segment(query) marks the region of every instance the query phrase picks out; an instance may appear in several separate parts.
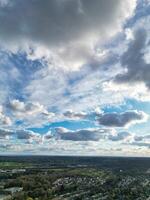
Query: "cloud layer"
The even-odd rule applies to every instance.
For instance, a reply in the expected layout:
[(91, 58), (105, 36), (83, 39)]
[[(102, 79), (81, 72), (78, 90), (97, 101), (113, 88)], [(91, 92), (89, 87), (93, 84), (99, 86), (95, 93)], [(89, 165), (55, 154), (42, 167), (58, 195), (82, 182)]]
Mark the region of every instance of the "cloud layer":
[(110, 155), (110, 153), (117, 155), (129, 155), (139, 153), (139, 155), (149, 155), (150, 135), (149, 137), (150, 121), (148, 117), (150, 114), (149, 92), (150, 86), (150, 37), (149, 14), (150, 4), (145, 0), (44, 0), (0, 0), (0, 72), (1, 76), (0, 83), (0, 152), (17, 152), (59, 154), (67, 154)]

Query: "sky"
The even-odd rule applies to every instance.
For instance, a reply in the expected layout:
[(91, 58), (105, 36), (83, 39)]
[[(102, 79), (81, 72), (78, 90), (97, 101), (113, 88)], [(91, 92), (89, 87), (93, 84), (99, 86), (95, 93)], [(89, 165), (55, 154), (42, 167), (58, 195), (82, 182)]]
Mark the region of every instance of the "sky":
[(0, 0), (0, 154), (5, 155), (53, 155), (110, 156), (132, 156), (145, 157), (150, 156), (150, 0), (43, 0)]

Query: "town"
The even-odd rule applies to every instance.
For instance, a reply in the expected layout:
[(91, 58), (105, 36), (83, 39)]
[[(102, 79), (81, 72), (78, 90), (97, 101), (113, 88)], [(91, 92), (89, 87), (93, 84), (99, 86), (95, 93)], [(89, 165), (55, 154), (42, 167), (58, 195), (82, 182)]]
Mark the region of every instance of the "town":
[(106, 157), (102, 158), (66, 157), (40, 157), (33, 157), (4, 157), (0, 159), (0, 200), (83, 200), (110, 200), (117, 200), (121, 199), (128, 200), (148, 200), (150, 197), (150, 159), (126, 158), (108, 158)]

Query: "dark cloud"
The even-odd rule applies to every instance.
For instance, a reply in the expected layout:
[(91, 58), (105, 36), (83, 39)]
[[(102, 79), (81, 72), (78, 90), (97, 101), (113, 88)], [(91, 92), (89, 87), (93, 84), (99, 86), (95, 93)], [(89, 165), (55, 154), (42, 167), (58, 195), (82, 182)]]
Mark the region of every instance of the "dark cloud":
[(59, 139), (65, 140), (80, 141), (98, 141), (100, 138), (100, 136), (96, 130), (90, 130), (86, 129), (88, 130), (85, 129), (81, 130), (73, 131), (66, 129), (59, 127), (61, 128), (57, 128), (56, 131), (56, 137)]
[(112, 127), (124, 127), (133, 123), (140, 122), (142, 122), (145, 118), (146, 120), (146, 116), (143, 112), (131, 111), (126, 111), (128, 112), (120, 113), (106, 113), (99, 115), (99, 117), (97, 119), (100, 125), (102, 125)]
[[(12, 2), (11, 1), (9, 6), (1, 7), (0, 10), (0, 26), (1, 28), (0, 33), (1, 37), (5, 40), (11, 40), (15, 39), (19, 40), (22, 38), (26, 39), (30, 39), (34, 41), (43, 42), (47, 45), (48, 44), (55, 46), (59, 44), (65, 44), (66, 41), (72, 41), (73, 38), (85, 37), (96, 34), (104, 36), (108, 31), (108, 27), (113, 29), (114, 27), (118, 26), (118, 22), (123, 18), (127, 16), (131, 8), (128, 11), (126, 7), (122, 10), (122, 7), (126, 5), (123, 1), (119, 0), (93, 0), (95, 1), (87, 0), (61, 0), (43, 0), (45, 1), (37, 0), (16, 0)], [(129, 7), (133, 5), (135, 1), (131, 2), (133, 3), (129, 3)], [(128, 0), (124, 2), (129, 2)]]
[(120, 74), (116, 76), (115, 81), (118, 83), (133, 83), (144, 82), (147, 87), (150, 88), (150, 64), (147, 64), (144, 59), (144, 50), (146, 47), (146, 45), (149, 45), (147, 39), (147, 33), (145, 29), (143, 28), (144, 29), (139, 29), (135, 31), (134, 36), (134, 38), (129, 45), (128, 49), (127, 50), (123, 55), (121, 59), (121, 63), (124, 68), (126, 68), (127, 71), (124, 73)]

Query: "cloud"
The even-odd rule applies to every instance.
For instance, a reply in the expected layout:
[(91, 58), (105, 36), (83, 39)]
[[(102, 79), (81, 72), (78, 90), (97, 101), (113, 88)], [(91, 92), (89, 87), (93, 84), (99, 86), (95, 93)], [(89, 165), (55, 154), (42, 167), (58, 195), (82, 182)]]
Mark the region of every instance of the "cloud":
[(127, 51), (122, 55), (121, 59), (121, 63), (123, 67), (124, 67), (126, 71), (124, 73), (116, 75), (115, 81), (118, 83), (125, 83), (129, 84), (143, 82), (149, 89), (150, 87), (150, 63), (146, 63), (144, 56), (146, 47), (149, 46), (148, 36), (148, 32), (146, 29), (142, 28), (138, 28), (138, 29), (134, 31), (134, 39), (131, 40), (128, 47)]
[(150, 149), (150, 143), (142, 142), (133, 142), (131, 143), (130, 144), (130, 145), (142, 147), (146, 147), (146, 148)]
[(30, 143), (31, 143), (38, 142), (36, 143), (42, 142), (42, 136), (39, 134), (32, 131), (26, 130), (17, 130), (15, 133), (15, 134), (17, 138), (17, 139), (21, 140), (25, 140)]
[(104, 136), (105, 131), (108, 132), (108, 130), (101, 129), (103, 130), (95, 129), (84, 129), (73, 131), (70, 130), (62, 127), (56, 128), (56, 132), (55, 137), (58, 139), (64, 140), (79, 141), (97, 141), (105, 137)]
[(69, 110), (65, 112), (64, 115), (64, 116), (68, 118), (79, 119), (83, 119), (87, 117), (87, 114), (84, 112), (74, 112), (71, 110)]
[(1, 125), (5, 125), (9, 126), (12, 125), (12, 122), (10, 118), (1, 113), (0, 114), (0, 121)]
[[(103, 84), (104, 80), (110, 79), (113, 75), (111, 70), (107, 71), (103, 71), (91, 70), (86, 66), (82, 68), (76, 72), (65, 72), (61, 69), (57, 67), (51, 65), (46, 68), (44, 68), (35, 73), (33, 78), (30, 82), (25, 89), (25, 95), (29, 96), (30, 101), (37, 101), (41, 104), (46, 106), (49, 108), (56, 108), (54, 109), (65, 114), (66, 110), (70, 110), (76, 113), (94, 109), (98, 106), (103, 106), (109, 104), (117, 104), (123, 102), (123, 97), (116, 92), (106, 91), (103, 88)], [(113, 95), (113, 99), (109, 97)]]
[[(83, 65), (93, 53), (93, 48), (96, 43), (112, 36), (120, 30), (123, 23), (128, 17), (132, 15), (136, 5), (136, 0), (123, 0), (125, 1), (117, 0), (95, 0), (91, 2), (90, 0), (76, 0), (78, 1), (70, 0), (71, 1), (65, 0), (61, 1), (57, 0), (46, 0), (41, 2), (41, 0), (32, 1), (28, 0), (24, 1), (16, 0), (12, 2), (10, 6), (6, 6), (8, 1), (1, 0), (1, 4), (4, 5), (0, 10), (0, 24), (1, 30), (0, 41), (7, 46), (26, 46), (38, 46), (45, 47), (50, 50), (50, 54), (54, 54), (63, 63), (71, 68), (71, 67)], [(41, 51), (37, 52), (41, 55)]]
[(10, 1), (11, 0), (0, 0), (0, 7), (4, 7), (9, 5)]
[(138, 83), (138, 88), (136, 84), (131, 84), (129, 85), (126, 81), (126, 84), (119, 84), (116, 82), (108, 81), (103, 84), (103, 92), (105, 92), (105, 94), (112, 95), (113, 95), (113, 100), (116, 99), (116, 102), (114, 101), (116, 105), (121, 103), (126, 100), (126, 98), (130, 99), (134, 99), (142, 103), (143, 101), (148, 102), (150, 98), (149, 90), (148, 89), (145, 85), (144, 83)]
[(116, 130), (112, 129), (93, 128), (89, 129), (81, 129), (73, 131), (62, 127), (58, 127), (60, 128), (56, 128), (55, 131), (54, 137), (56, 137), (56, 139), (76, 141), (97, 141), (101, 140), (110, 141), (121, 141), (124, 142), (122, 141), (132, 140), (130, 139), (134, 136), (131, 133), (127, 132), (116, 132)]
[(104, 126), (113, 127), (124, 127), (129, 126), (136, 123), (140, 123), (146, 121), (148, 116), (143, 112), (141, 111), (125, 111), (127, 112), (119, 113), (105, 113), (100, 115), (97, 119), (99, 124)]
[(0, 129), (0, 139), (9, 138), (11, 136), (13, 136), (14, 132), (6, 129)]
[(36, 143), (42, 142), (42, 136), (39, 134), (29, 130), (14, 130), (4, 129), (0, 129), (0, 139), (10, 139), (12, 142), (15, 138), (15, 140), (17, 139), (21, 141), (22, 140), (26, 141), (30, 143), (33, 143), (38, 142)]
[(122, 141), (127, 139), (131, 137), (131, 134), (128, 132), (119, 132), (112, 135), (109, 135), (108, 138), (109, 140), (114, 141)]
[[(136, 151), (138, 147), (143, 148), (143, 154), (145, 149), (149, 148), (149, 140), (146, 139), (150, 137), (148, 135), (138, 136), (132, 133), (126, 132), (118, 132), (112, 128), (110, 129), (95, 128), (74, 130), (74, 131), (61, 127), (55, 129), (53, 133), (50, 131), (45, 134), (41, 134), (33, 132), (29, 130), (16, 130), (16, 131), (4, 129), (0, 129), (0, 137), (1, 143), (5, 143), (2, 145), (0, 145), (0, 150), (4, 149), (8, 152), (13, 152), (24, 153), (22, 152), (31, 153), (38, 153), (57, 154), (70, 154), (68, 155), (77, 154), (91, 155), (91, 151), (93, 155), (106, 154), (110, 155), (111, 150), (115, 154), (117, 150), (117, 154), (125, 151), (127, 155)], [(139, 137), (139, 138), (138, 142), (135, 138)], [(140, 137), (144, 137), (142, 139)]]
[(146, 141), (150, 140), (150, 135), (144, 135), (136, 136), (135, 134), (134, 139), (136, 142), (142, 141)]
[[(0, 72), (1, 76), (0, 85), (0, 104), (5, 105), (4, 110), (0, 111), (0, 126), (1, 124), (0, 137), (1, 143), (9, 144), (9, 148), (10, 152), (38, 152), (43, 151), (54, 154), (59, 154), (68, 153), (73, 154), (77, 153), (82, 154), (109, 154), (116, 149), (118, 155), (121, 148), (122, 154), (140, 148), (140, 147), (131, 144), (149, 143), (149, 136), (137, 135), (127, 132), (127, 129), (120, 131), (120, 127), (126, 127), (136, 123), (140, 123), (146, 121), (147, 117), (145, 113), (137, 111), (125, 111), (121, 113), (105, 113), (101, 111), (94, 111), (97, 107), (105, 110), (105, 106), (113, 104), (115, 111), (126, 109), (135, 109), (133, 105), (125, 98), (132, 98), (140, 100), (149, 100), (150, 96), (147, 88), (149, 88), (149, 44), (148, 23), (140, 22), (141, 25), (134, 27), (136, 22), (141, 18), (141, 14), (147, 16), (146, 5), (141, 9), (139, 1), (133, 0), (92, 0), (24, 0), (0, 0), (0, 24), (1, 28), (0, 33)], [(61, 127), (55, 129), (60, 124), (68, 127), (72, 126), (78, 130), (67, 129)], [(30, 131), (32, 127), (35, 130), (41, 130), (42, 134)], [(9, 131), (2, 128), (11, 125), (11, 120), (13, 123)], [(138, 1), (138, 6), (134, 17), (133, 17), (135, 5)], [(81, 129), (87, 125), (90, 127), (96, 126), (96, 128), (89, 128)], [(136, 126), (131, 128), (136, 132)], [(55, 116), (49, 111), (56, 112)], [(125, 99), (125, 105), (122, 104)], [(113, 127), (119, 127), (114, 130)], [(71, 121), (78, 120), (77, 122)]]
[(12, 146), (11, 144), (0, 144), (0, 149), (3, 151), (7, 152)]
[[(107, 142), (105, 141), (118, 142), (122, 142), (127, 143), (135, 141), (135, 135), (126, 131), (117, 132), (116, 130), (112, 128), (108, 129), (99, 128), (81, 129), (73, 131), (62, 127), (59, 127), (55, 129), (55, 133), (53, 136), (58, 140), (62, 140), (79, 141), (99, 141), (101, 140)], [(52, 137), (52, 134), (47, 134), (51, 136), (50, 138), (48, 136), (48, 139), (53, 138)]]
[(55, 120), (56, 120), (55, 115), (55, 113), (51, 112), (50, 112), (41, 104), (37, 102), (33, 101), (34, 102), (30, 101), (25, 102), (14, 99), (16, 100), (10, 100), (7, 106), (7, 108), (9, 111), (14, 122), (15, 121), (22, 120), (22, 124), (20, 125), (22, 129), (32, 127), (40, 127), (45, 124), (49, 123)]
[(3, 108), (4, 107), (0, 106), (0, 124), (3, 125), (9, 126), (12, 125), (12, 122), (10, 118), (3, 113)]
[(47, 114), (47, 112), (44, 107), (45, 106), (41, 105), (37, 102), (32, 102), (34, 103), (30, 102), (25, 104), (25, 103), (18, 100), (12, 100), (10, 103), (10, 108), (15, 112), (16, 112), (17, 115), (33, 115), (38, 113), (42, 113)]
[(53, 116), (55, 115), (52, 113), (50, 113), (44, 108), (45, 107), (37, 102), (29, 102), (25, 103), (21, 101), (17, 100), (13, 100), (11, 101), (10, 102), (9, 107), (12, 111), (14, 115), (15, 114), (18, 117), (24, 117), (31, 116), (39, 114), (42, 114), (48, 117)]
[[(123, 131), (123, 135), (121, 132), (121, 136), (119, 132), (119, 135), (123, 138), (121, 139), (123, 139), (124, 136), (124, 140), (122, 140), (122, 145), (123, 144), (132, 146), (143, 147), (150, 148), (150, 135), (148, 134), (138, 135), (134, 133), (124, 132)], [(114, 141), (116, 141), (115, 139)]]
[(49, 132), (48, 132), (43, 136), (43, 140), (49, 140), (53, 138), (53, 136), (50, 130)]

